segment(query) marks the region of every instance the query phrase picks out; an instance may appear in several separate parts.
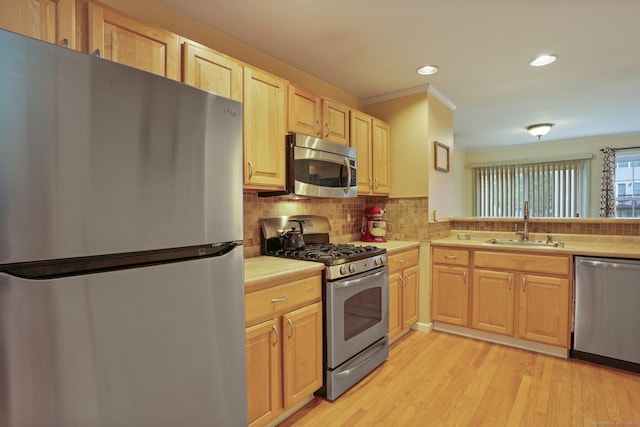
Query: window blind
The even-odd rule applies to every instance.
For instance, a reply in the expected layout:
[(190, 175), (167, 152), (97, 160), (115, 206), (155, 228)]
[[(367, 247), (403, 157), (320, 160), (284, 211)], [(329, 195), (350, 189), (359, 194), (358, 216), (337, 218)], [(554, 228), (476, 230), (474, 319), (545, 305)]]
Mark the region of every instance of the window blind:
[(524, 201), (529, 200), (530, 216), (535, 217), (572, 217), (584, 214), (586, 210), (586, 161), (581, 159), (570, 160), (529, 164), (485, 166), (473, 168), (476, 188), (476, 216), (485, 217), (518, 217), (523, 216)]

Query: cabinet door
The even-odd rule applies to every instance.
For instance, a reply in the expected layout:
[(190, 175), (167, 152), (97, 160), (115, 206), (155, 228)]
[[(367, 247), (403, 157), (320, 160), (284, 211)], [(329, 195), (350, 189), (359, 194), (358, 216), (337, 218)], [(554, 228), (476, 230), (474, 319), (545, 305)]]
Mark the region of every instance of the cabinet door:
[(322, 315), (322, 303), (318, 302), (289, 313), (283, 316), (284, 370), (284, 407), (289, 408), (322, 387), (323, 381)]
[(285, 189), (285, 133), (286, 81), (280, 78), (259, 70), (245, 66), (244, 73), (244, 152), (245, 156), (244, 177), (245, 189)]
[(371, 117), (353, 109), (350, 114), (350, 128), (351, 133), (350, 140), (350, 145), (356, 149), (357, 161), (357, 190), (359, 195), (365, 195), (370, 194), (373, 188), (373, 179), (371, 167), (372, 124)]
[(519, 280), (519, 299), (520, 303), (519, 312), (519, 337), (526, 339), (561, 346), (568, 348), (569, 340), (569, 286), (567, 278), (549, 277), (527, 274), (521, 274)]
[(99, 50), (101, 57), (126, 65), (176, 80), (180, 80), (179, 55), (179, 43), (177, 35), (159, 28), (154, 27), (127, 16), (89, 2), (89, 51), (93, 53)]
[(231, 99), (242, 102), (243, 70), (241, 64), (234, 60), (209, 48), (188, 41), (183, 44), (183, 59), (182, 63), (183, 69), (183, 81), (188, 84), (199, 88), (222, 96)]
[(273, 418), (280, 412), (281, 405), (280, 401), (281, 379), (280, 363), (281, 357), (280, 352), (282, 336), (279, 332), (277, 321), (273, 319), (259, 324), (246, 329), (246, 350), (248, 406), (248, 417), (250, 425), (260, 425)]
[(371, 164), (373, 180), (373, 193), (377, 195), (388, 195), (390, 191), (390, 151), (389, 126), (385, 123), (374, 118), (372, 121), (372, 147)]
[(432, 265), (432, 311), (434, 320), (461, 326), (468, 326), (469, 297), (468, 280), (468, 269), (465, 267), (457, 267), (437, 265)]
[(389, 279), (389, 338), (392, 338), (398, 334), (401, 330), (402, 321), (401, 317), (402, 313), (400, 302), (401, 302), (401, 271), (396, 273), (390, 274)]
[(473, 275), (472, 296), (472, 327), (481, 330), (511, 336), (514, 332), (514, 274), (505, 272), (486, 270), (475, 270)]
[(406, 329), (418, 321), (418, 295), (419, 273), (419, 268), (417, 265), (406, 269), (403, 273), (403, 285), (401, 295), (402, 293), (402, 329)]
[(290, 84), (288, 92), (288, 128), (290, 132), (295, 132), (317, 137), (321, 137), (322, 124), (321, 119), (321, 98), (312, 92), (294, 85)]
[(328, 99), (322, 99), (322, 112), (323, 128), (322, 132), (323, 138), (343, 145), (349, 145), (349, 107)]
[(0, 28), (47, 42), (66, 46), (75, 49), (75, 0), (1, 0), (0, 5)]

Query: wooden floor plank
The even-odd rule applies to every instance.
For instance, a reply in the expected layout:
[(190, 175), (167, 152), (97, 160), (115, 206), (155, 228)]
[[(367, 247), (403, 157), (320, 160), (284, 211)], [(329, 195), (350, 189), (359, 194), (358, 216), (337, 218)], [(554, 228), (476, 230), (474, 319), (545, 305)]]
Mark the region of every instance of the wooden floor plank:
[(611, 425), (640, 426), (640, 374), (613, 369), (573, 359), (563, 359), (439, 332), (422, 333), (413, 331), (391, 346), (389, 360), (362, 381), (333, 402), (318, 397), (279, 425), (284, 426), (366, 426), (462, 426), (584, 426)]

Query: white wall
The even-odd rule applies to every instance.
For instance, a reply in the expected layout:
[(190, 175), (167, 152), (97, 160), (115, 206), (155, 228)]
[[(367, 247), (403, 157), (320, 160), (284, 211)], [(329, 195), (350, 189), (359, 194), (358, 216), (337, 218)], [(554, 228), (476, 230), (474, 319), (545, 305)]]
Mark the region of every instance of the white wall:
[(589, 179), (589, 207), (590, 217), (599, 216), (600, 191), (602, 171), (602, 154), (600, 150), (604, 147), (622, 148), (640, 145), (640, 133), (623, 135), (609, 136), (598, 136), (561, 141), (551, 141), (507, 147), (499, 150), (476, 151), (464, 153), (464, 186), (470, 190), (464, 196), (462, 216), (472, 216), (473, 211), (472, 202), (472, 176), (469, 164), (496, 162), (515, 160), (551, 160), (555, 156), (579, 154), (591, 154), (592, 158), (590, 162)]

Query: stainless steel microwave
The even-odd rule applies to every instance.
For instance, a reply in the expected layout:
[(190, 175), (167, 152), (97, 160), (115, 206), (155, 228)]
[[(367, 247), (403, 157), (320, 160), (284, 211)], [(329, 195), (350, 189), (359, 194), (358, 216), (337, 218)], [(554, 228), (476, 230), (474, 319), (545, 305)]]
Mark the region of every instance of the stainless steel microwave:
[(357, 174), (356, 161), (356, 150), (351, 147), (345, 146), (306, 135), (293, 133), (286, 136), (286, 187), (284, 191), (258, 192), (259, 197), (283, 196), (298, 197), (348, 198), (357, 196), (356, 181)]

